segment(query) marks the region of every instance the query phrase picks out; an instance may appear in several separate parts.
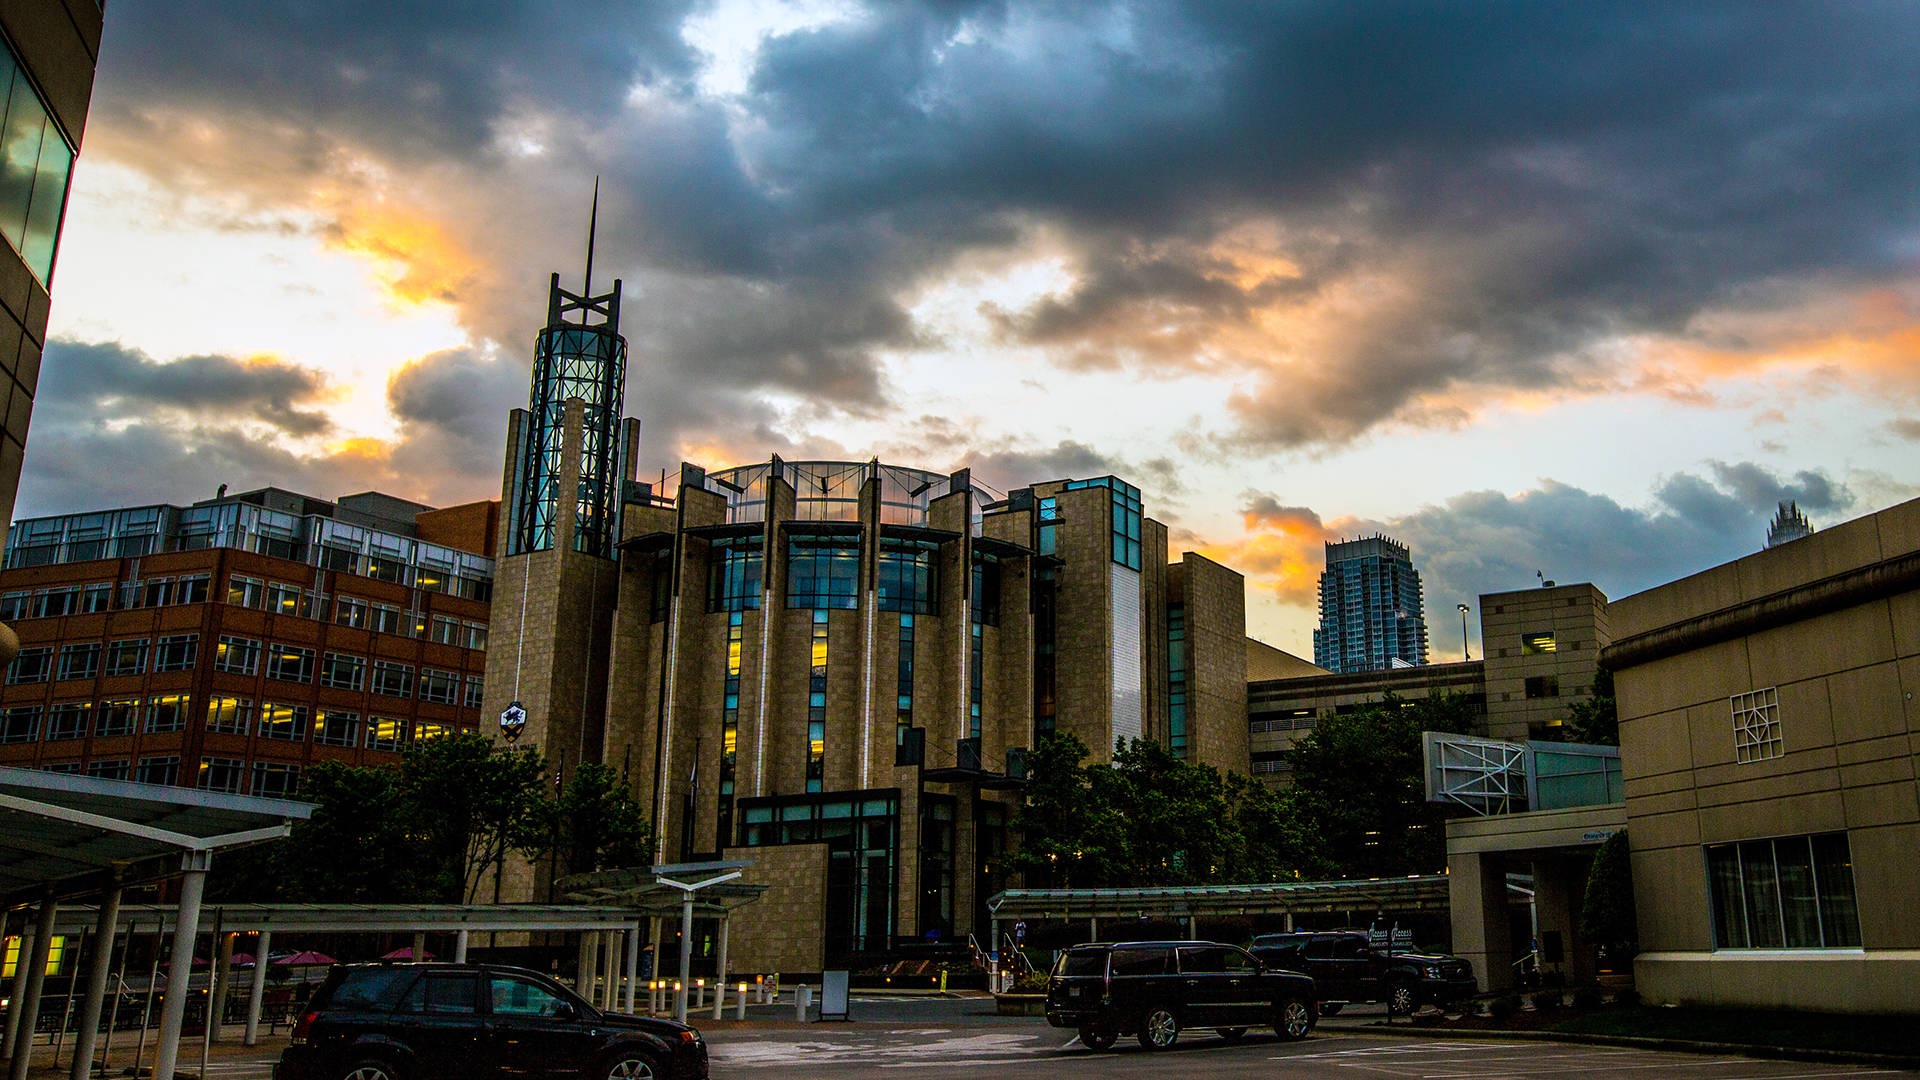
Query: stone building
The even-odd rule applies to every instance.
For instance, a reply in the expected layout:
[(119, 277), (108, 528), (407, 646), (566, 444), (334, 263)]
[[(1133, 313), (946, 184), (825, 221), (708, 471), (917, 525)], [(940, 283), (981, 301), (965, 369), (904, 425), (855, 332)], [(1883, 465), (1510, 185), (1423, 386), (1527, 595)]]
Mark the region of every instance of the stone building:
[[(659, 862), (751, 856), (750, 878), (774, 889), (735, 919), (736, 953), (766, 968), (807, 971), (889, 951), (899, 943), (985, 932), (984, 900), (1007, 884), (996, 858), (1006, 849), (1026, 752), (1046, 732), (1071, 732), (1107, 761), (1117, 739), (1150, 738), (1191, 759), (1243, 770), (1246, 763), (1244, 585), (1241, 575), (1190, 552), (1169, 563), (1166, 526), (1145, 516), (1139, 489), (1114, 476), (1043, 481), (997, 496), (969, 477), (869, 461), (771, 461), (712, 470), (689, 463), (662, 489), (632, 479), (638, 424), (620, 419), (625, 343), (618, 333), (619, 287), (599, 296), (562, 290), (555, 278), (547, 328), (540, 331), (530, 409), (514, 411), (509, 427), (487, 707), (495, 715), (517, 702), (527, 715), (521, 739), (559, 762), (619, 765), (655, 821)], [(508, 875), (505, 899), (545, 897), (550, 868), (523, 864)]]

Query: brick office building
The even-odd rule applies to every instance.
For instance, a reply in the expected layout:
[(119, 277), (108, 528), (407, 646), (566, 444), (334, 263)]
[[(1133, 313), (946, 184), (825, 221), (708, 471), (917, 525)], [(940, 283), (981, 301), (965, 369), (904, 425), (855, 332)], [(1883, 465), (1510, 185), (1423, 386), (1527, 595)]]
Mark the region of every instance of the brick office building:
[(15, 626), (23, 644), (0, 689), (0, 764), (258, 795), (291, 795), (303, 769), (315, 762), (387, 763), (415, 740), (476, 727), (483, 688), (493, 562), (486, 554), (498, 508), (491, 502), (438, 510), (371, 492), (327, 503), (274, 488), (179, 507), (159, 505), (18, 521), (11, 527), (0, 583), (0, 619)]

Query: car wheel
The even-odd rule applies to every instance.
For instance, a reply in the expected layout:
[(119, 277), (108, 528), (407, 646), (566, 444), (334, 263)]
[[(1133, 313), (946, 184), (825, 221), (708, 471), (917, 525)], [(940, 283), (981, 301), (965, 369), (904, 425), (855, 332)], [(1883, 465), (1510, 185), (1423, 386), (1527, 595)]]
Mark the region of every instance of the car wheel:
[(1290, 999), (1281, 1004), (1275, 1026), (1276, 1034), (1285, 1039), (1292, 1040), (1302, 1039), (1311, 1031), (1314, 1021), (1313, 1011), (1308, 1002), (1298, 999)]
[(1137, 1037), (1141, 1046), (1150, 1050), (1161, 1050), (1172, 1046), (1177, 1040), (1180, 1030), (1179, 1018), (1167, 1008), (1158, 1008), (1149, 1012), (1142, 1021)]
[(1339, 1002), (1322, 1002), (1320, 1006), (1320, 1015), (1325, 1016), (1337, 1015), (1343, 1009), (1343, 1003)]
[(342, 1080), (399, 1080), (400, 1071), (388, 1062), (375, 1059), (368, 1059), (357, 1062), (342, 1074)]
[(1078, 1034), (1080, 1042), (1089, 1049), (1097, 1051), (1104, 1051), (1111, 1047), (1116, 1039), (1116, 1033), (1107, 1029), (1088, 1026), (1080, 1028)]
[(1410, 1015), (1418, 1005), (1415, 990), (1410, 984), (1398, 983), (1390, 987), (1387, 1000), (1389, 1014), (1396, 1016)]
[(1216, 1029), (1216, 1033), (1224, 1040), (1231, 1042), (1237, 1042), (1244, 1038), (1248, 1030), (1246, 1027), (1229, 1027)]
[(652, 1063), (648, 1058), (637, 1052), (629, 1052), (610, 1061), (600, 1075), (607, 1080), (653, 1080), (657, 1075)]

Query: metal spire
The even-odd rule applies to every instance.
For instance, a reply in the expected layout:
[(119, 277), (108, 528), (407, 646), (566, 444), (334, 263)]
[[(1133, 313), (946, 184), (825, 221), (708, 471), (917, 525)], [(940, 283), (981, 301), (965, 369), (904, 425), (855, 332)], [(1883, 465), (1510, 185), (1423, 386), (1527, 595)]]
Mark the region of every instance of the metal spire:
[(597, 207), (598, 177), (596, 176), (594, 184), (589, 234), (583, 290), (583, 297), (592, 297), (591, 281), (595, 236), (597, 229)]

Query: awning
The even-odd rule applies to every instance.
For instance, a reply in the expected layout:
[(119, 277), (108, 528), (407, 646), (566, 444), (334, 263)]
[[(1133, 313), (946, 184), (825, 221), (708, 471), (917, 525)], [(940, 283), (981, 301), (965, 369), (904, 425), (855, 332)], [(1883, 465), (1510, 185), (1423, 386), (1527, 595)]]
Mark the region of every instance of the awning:
[(1411, 877), (1338, 881), (1154, 888), (1056, 890), (1006, 890), (987, 901), (994, 919), (1034, 918), (1177, 918), (1343, 911), (1447, 911), (1450, 904), (1449, 878), (1443, 874)]

